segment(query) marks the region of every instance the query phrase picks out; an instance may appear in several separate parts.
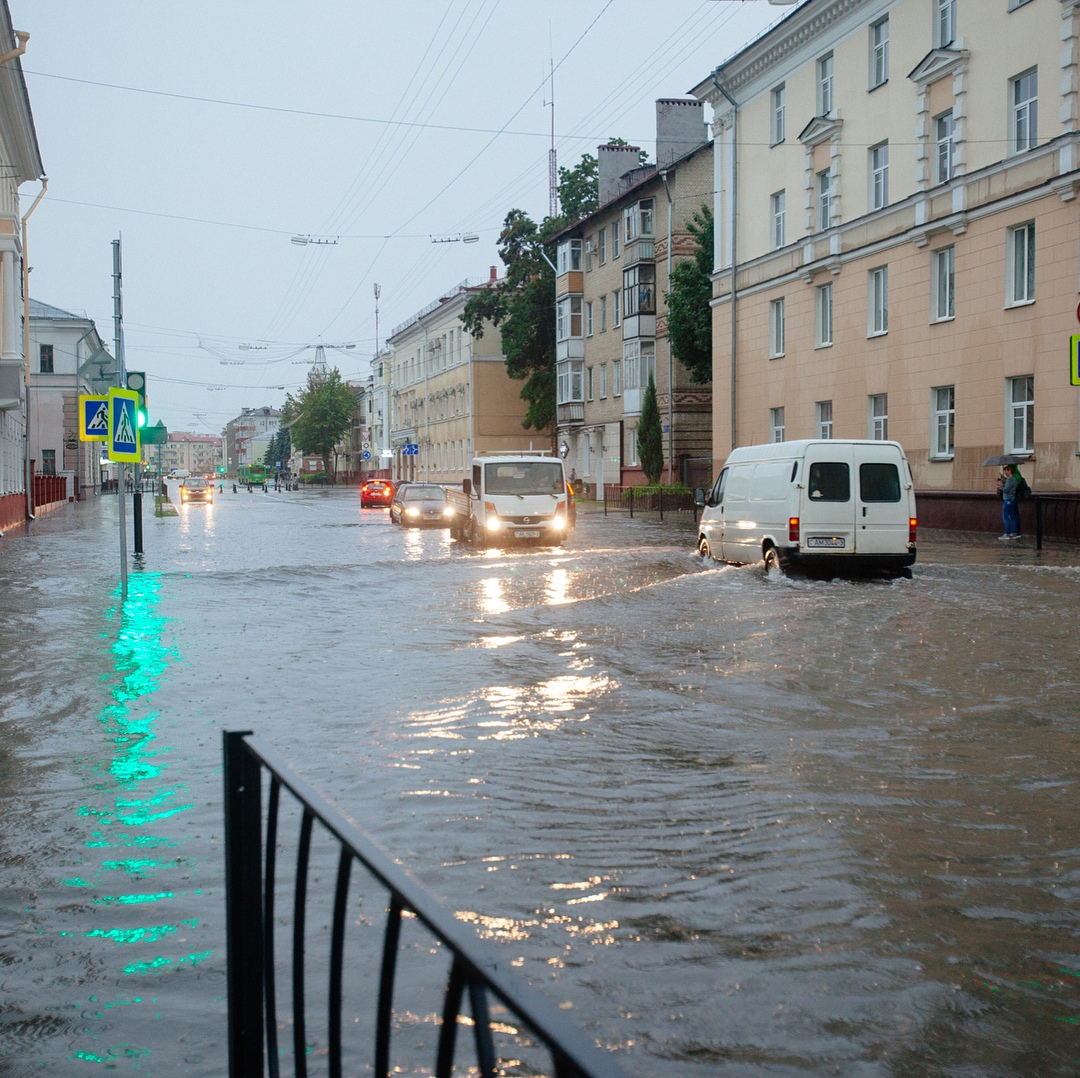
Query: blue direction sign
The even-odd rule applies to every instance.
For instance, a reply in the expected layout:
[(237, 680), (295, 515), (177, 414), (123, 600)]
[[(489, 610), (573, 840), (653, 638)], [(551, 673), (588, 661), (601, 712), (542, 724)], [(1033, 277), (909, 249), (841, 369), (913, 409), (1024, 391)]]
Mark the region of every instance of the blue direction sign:
[(123, 463), (139, 463), (140, 453), (137, 420), (138, 393), (134, 391), (111, 388), (109, 392), (109, 423), (108, 456), (111, 461)]
[(405, 443), (402, 447), (402, 456), (415, 456), (419, 455), (419, 443)]
[(109, 400), (107, 396), (79, 395), (80, 436), (81, 441), (107, 441), (109, 437)]
[(371, 455), (370, 451), (364, 449), (361, 453), (361, 459), (366, 461), (370, 459)]

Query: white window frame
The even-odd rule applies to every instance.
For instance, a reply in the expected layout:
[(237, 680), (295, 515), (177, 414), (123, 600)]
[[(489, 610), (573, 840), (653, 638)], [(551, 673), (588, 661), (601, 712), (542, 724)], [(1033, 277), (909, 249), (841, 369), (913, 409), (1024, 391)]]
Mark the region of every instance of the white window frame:
[(614, 360), (612, 364), (612, 396), (618, 399), (622, 394), (622, 373), (621, 360)]
[(1034, 449), (1034, 375), (1006, 378), (1006, 452), (1023, 454), (1032, 453)]
[(1010, 112), (1010, 148), (1012, 153), (1019, 154), (1034, 149), (1038, 144), (1038, 67), (1033, 67), (1011, 78), (1009, 84)]
[(1036, 253), (1035, 222), (1031, 221), (1008, 229), (1007, 234), (1006, 271), (1006, 307), (1027, 306), (1035, 301), (1035, 257)]
[(623, 343), (623, 389), (628, 390), (639, 389), (644, 391), (647, 387), (650, 374), (656, 385), (656, 343), (654, 339), (635, 338)]
[(950, 109), (933, 118), (934, 142), (934, 184), (949, 182), (955, 176), (954, 111)]
[(869, 88), (873, 90), (889, 81), (889, 19), (887, 15), (870, 26), (870, 59)]
[(636, 426), (632, 428), (627, 427), (628, 444), (626, 448), (626, 461), (627, 465), (632, 467), (637, 466), (638, 461), (637, 431)]
[(953, 459), (955, 444), (955, 385), (933, 387), (931, 400), (932, 416), (931, 459), (938, 460)]
[(774, 408), (770, 408), (770, 438), (771, 442), (776, 443), (784, 441), (785, 437), (785, 410), (783, 406)]
[(606, 399), (608, 394), (607, 369), (607, 362), (599, 364), (599, 399)]
[(818, 231), (824, 231), (831, 227), (832, 221), (832, 167), (817, 173), (816, 182), (817, 221)]
[(785, 353), (786, 339), (786, 314), (785, 297), (781, 297), (771, 301), (769, 310), (770, 318), (770, 345), (769, 358), (774, 359), (783, 357)]
[(935, 0), (934, 15), (934, 29), (933, 40), (935, 48), (946, 48), (954, 42), (957, 36), (957, 7), (956, 0)]
[(607, 296), (599, 296), (599, 332), (602, 333), (606, 332), (607, 324)]
[(835, 106), (834, 93), (834, 56), (831, 51), (817, 60), (817, 116), (829, 116), (833, 111)]
[(888, 440), (888, 394), (873, 394), (868, 396), (868, 439), (881, 441)]
[(557, 404), (578, 403), (584, 403), (583, 390), (583, 382), (584, 360), (579, 359), (558, 360), (557, 367)]
[(786, 190), (781, 190), (770, 195), (770, 200), (772, 243), (773, 249), (779, 249), (786, 245)]
[(585, 301), (585, 336), (589, 337), (593, 336), (594, 332), (593, 305), (593, 301)]
[(621, 326), (621, 290), (616, 290), (612, 295), (612, 324), (613, 328), (617, 328)]
[(888, 334), (888, 266), (881, 266), (870, 270), (868, 274), (868, 337), (882, 336)]
[(931, 322), (952, 321), (955, 317), (955, 247), (951, 245), (932, 252), (931, 275), (932, 303)]
[(556, 308), (556, 338), (559, 342), (571, 339), (580, 339), (582, 335), (582, 296), (564, 296), (558, 300)]
[(606, 228), (600, 228), (597, 233), (598, 239), (598, 260), (600, 265), (606, 264), (607, 258), (607, 232)]
[(581, 239), (570, 239), (559, 243), (557, 250), (557, 259), (558, 275), (581, 270), (581, 263), (582, 243)]
[(620, 220), (616, 218), (611, 224), (612, 236), (612, 260), (619, 258), (621, 253), (621, 239), (620, 230), (621, 224)]
[(869, 168), (870, 172), (869, 183), (869, 207), (871, 211), (883, 209), (889, 204), (889, 141), (885, 141), (870, 147), (869, 152)]
[(782, 83), (771, 91), (770, 136), (770, 144), (774, 146), (784, 142), (786, 138), (786, 84)]
[(591, 365), (585, 368), (585, 397), (586, 401), (590, 402), (594, 400), (594, 369)]
[(833, 343), (833, 287), (831, 282), (816, 288), (815, 293), (815, 348), (830, 347)]
[(833, 436), (833, 400), (815, 402), (815, 425), (816, 437), (820, 439), (831, 440)]

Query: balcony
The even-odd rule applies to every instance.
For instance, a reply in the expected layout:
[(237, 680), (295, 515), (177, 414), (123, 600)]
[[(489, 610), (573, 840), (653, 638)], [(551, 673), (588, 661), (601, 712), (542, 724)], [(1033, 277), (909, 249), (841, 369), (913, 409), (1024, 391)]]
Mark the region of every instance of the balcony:
[(651, 237), (641, 237), (624, 245), (624, 265), (632, 265), (644, 261), (655, 261), (655, 240)]
[(557, 423), (559, 427), (575, 425), (581, 425), (584, 421), (584, 402), (571, 402), (557, 405)]

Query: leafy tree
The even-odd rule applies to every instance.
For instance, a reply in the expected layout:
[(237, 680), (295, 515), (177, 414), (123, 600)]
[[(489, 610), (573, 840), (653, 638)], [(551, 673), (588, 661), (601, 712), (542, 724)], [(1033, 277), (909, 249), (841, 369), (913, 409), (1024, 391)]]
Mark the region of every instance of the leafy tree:
[(661, 476), (664, 464), (663, 441), (661, 423), (654, 379), (651, 371), (648, 382), (642, 401), (642, 406), (636, 433), (637, 439), (638, 456), (647, 481), (651, 485), (655, 485)]
[(328, 370), (321, 364), (312, 367), (308, 374), (307, 387), (296, 397), (289, 393), (282, 413), (282, 425), (287, 431), (292, 442), (302, 453), (322, 456), (324, 474), (330, 472), (330, 454), (349, 428), (353, 412), (354, 400), (353, 393), (342, 380), (338, 369)]
[(709, 207), (705, 204), (685, 226), (696, 242), (693, 259), (679, 263), (671, 273), (670, 291), (666, 293), (669, 341), (673, 354), (689, 372), (692, 384), (706, 384), (712, 382), (712, 312), (710, 306), (713, 291), (710, 278), (713, 268), (714, 219)]
[(598, 182), (598, 159), (590, 154), (584, 154), (579, 164), (570, 169), (560, 167), (558, 191), (563, 226), (574, 222), (595, 211), (599, 205)]

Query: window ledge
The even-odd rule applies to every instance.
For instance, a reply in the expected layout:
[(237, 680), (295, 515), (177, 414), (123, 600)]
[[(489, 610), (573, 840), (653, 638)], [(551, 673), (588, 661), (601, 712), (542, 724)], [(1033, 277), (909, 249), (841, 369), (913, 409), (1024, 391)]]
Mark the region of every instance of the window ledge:
[(884, 337), (888, 335), (888, 330), (883, 331), (871, 332), (867, 334), (867, 339), (872, 339), (877, 338)]
[(928, 463), (940, 463), (953, 461), (954, 457), (953, 455), (941, 455), (937, 456), (928, 456)]
[(816, 343), (813, 349), (818, 350), (827, 348), (831, 348), (833, 346), (833, 342), (829, 342), (821, 343)]
[(785, 357), (785, 353), (778, 353), (774, 354), (771, 354), (768, 356), (769, 360), (773, 360), (780, 359)]
[(887, 78), (882, 81), (876, 84), (869, 86), (867, 92), (871, 93), (880, 88), (888, 84), (889, 80)]
[(1030, 299), (1028, 300), (1016, 301), (1005, 305), (1003, 309), (1008, 310), (1032, 306), (1036, 303), (1034, 299)]
[(955, 321), (955, 315), (938, 318), (932, 318), (929, 324), (933, 325), (945, 323), (950, 323)]

